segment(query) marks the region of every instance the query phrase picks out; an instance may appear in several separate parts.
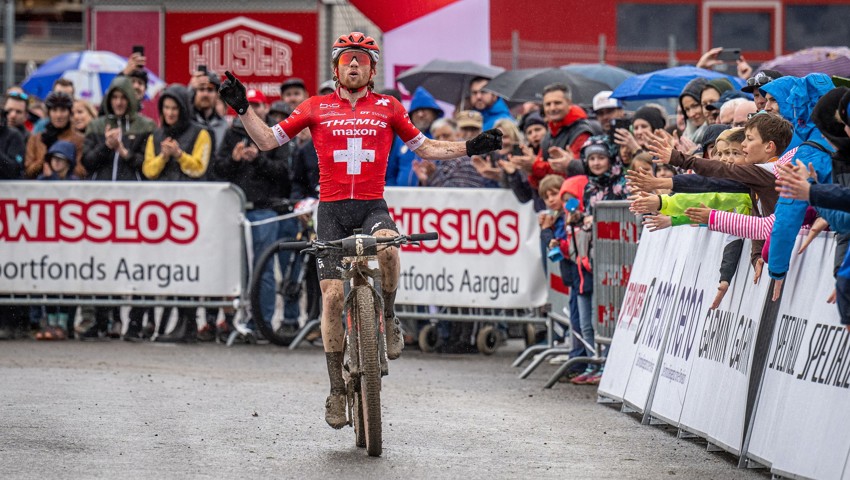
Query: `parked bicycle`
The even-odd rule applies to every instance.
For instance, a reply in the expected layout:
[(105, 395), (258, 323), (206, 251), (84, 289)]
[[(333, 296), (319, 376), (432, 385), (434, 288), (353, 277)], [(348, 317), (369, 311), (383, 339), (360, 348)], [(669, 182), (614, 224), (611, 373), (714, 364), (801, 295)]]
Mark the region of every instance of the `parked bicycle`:
[[(321, 258), (332, 253), (342, 255), (347, 269), (343, 277), (346, 282), (346, 293), (343, 314), (346, 335), (344, 359), (344, 375), (346, 386), (349, 425), (354, 426), (356, 445), (361, 448), (365, 447), (369, 456), (380, 456), (382, 452), (382, 431), (380, 397), (381, 377), (388, 374), (388, 359), (386, 353), (385, 325), (383, 299), (380, 289), (381, 274), (379, 268), (369, 268), (369, 262), (377, 259), (378, 252), (382, 249), (438, 239), (436, 232), (390, 237), (376, 237), (362, 234), (358, 229), (354, 235), (336, 241), (278, 242), (263, 252), (258, 264), (263, 265), (280, 250), (296, 250)], [(256, 286), (262, 273), (257, 269), (253, 273), (251, 293), (252, 308), (257, 326), (271, 342), (281, 340), (261, 315), (259, 290)]]

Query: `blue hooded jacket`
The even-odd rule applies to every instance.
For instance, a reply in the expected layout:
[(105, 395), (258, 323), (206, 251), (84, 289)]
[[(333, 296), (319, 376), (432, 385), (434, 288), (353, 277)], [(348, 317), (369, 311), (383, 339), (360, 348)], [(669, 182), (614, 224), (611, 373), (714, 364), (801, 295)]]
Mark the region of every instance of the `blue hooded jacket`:
[[(402, 140), (396, 135), (388, 159), (386, 175), (386, 186), (417, 186), (419, 182), (418, 178), (414, 173), (412, 169), (412, 163), (416, 158), (415, 152), (409, 150)], [(418, 109), (428, 108), (437, 112), (437, 118), (444, 117), (444, 112), (434, 98), (427, 90), (422, 87), (417, 87), (411, 100), (409, 111), (411, 113)], [(428, 139), (432, 137), (430, 132), (422, 132)]]
[(481, 110), (477, 110), (482, 114), (483, 120), (483, 131), (484, 131), (494, 128), (495, 123), (499, 120), (505, 118), (512, 119), (508, 106), (502, 98), (497, 98), (496, 102), (488, 108)]
[[(815, 125), (811, 117), (812, 111), (820, 98), (834, 87), (830, 77), (824, 74), (814, 73), (801, 78), (793, 77), (782, 77), (760, 87), (760, 91), (771, 94), (777, 100), (780, 114), (794, 126), (794, 135), (788, 149), (798, 147), (792, 162), (800, 161), (807, 166), (810, 162), (815, 168), (819, 183), (830, 183), (832, 170), (831, 147)], [(775, 211), (775, 222), (771, 233), (768, 271), (772, 279), (783, 279), (788, 271), (790, 259), (796, 238), (802, 225), (808, 202), (779, 197)], [(813, 146), (802, 144), (807, 141), (816, 143), (824, 147), (826, 151)]]

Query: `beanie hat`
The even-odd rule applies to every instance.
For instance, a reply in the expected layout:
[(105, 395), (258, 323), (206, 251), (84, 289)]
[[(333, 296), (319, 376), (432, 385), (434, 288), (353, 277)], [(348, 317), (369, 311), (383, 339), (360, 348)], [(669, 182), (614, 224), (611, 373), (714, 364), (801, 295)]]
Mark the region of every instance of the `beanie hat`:
[(138, 68), (133, 70), (125, 76), (131, 78), (135, 78), (141, 80), (146, 87), (149, 83), (149, 79), (146, 69)]
[(723, 77), (719, 77), (711, 80), (707, 83), (703, 89), (704, 90), (707, 88), (712, 88), (716, 90), (721, 95), (725, 92), (729, 90), (733, 90), (734, 88), (731, 82), (727, 78)]
[(522, 118), (521, 124), (521, 128), (522, 132), (525, 132), (527, 128), (533, 125), (540, 125), (546, 128), (546, 123), (538, 111), (535, 110), (528, 113)]
[(640, 119), (646, 121), (651, 127), (653, 132), (658, 129), (662, 129), (666, 127), (666, 118), (664, 114), (655, 107), (649, 106), (644, 106), (637, 110), (633, 116), (632, 121)]

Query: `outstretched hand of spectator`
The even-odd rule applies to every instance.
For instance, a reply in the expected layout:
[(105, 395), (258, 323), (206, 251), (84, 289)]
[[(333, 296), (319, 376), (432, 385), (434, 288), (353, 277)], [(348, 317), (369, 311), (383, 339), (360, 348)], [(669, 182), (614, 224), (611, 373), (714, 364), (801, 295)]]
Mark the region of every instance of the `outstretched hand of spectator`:
[(660, 208), (660, 202), (661, 204), (660, 196), (648, 193), (643, 191), (640, 191), (627, 198), (631, 202), (629, 210), (636, 214), (649, 214), (657, 212)]
[(621, 128), (617, 128), (614, 132), (614, 140), (616, 144), (627, 148), (629, 152), (634, 152), (640, 149), (640, 146), (632, 133), (627, 129)]
[(517, 165), (511, 161), (507, 160), (498, 160), (498, 163), (501, 168), (506, 174), (510, 175), (514, 174), (517, 170)]
[(717, 58), (718, 54), (724, 49), (721, 47), (716, 47), (709, 50), (702, 55), (696, 65), (697, 68), (710, 69), (717, 65), (725, 63)]
[(689, 217), (691, 221), (702, 225), (706, 225), (709, 223), (710, 215), (712, 209), (707, 207), (702, 203), (699, 208), (695, 207), (687, 208), (684, 213)]
[(811, 228), (808, 234), (805, 239), (804, 239), (798, 252), (798, 254), (802, 254), (811, 243), (818, 235), (820, 233), (826, 229), (829, 225), (827, 221), (821, 217), (818, 217), (813, 223)]
[(647, 144), (647, 150), (653, 154), (653, 162), (666, 164), (669, 163), (672, 156), (673, 148), (663, 140), (656, 138), (652, 138)]
[(687, 155), (692, 155), (698, 150), (699, 146), (687, 137), (683, 136), (679, 138), (677, 150)]
[(556, 146), (552, 146), (548, 148), (549, 158), (549, 162), (553, 170), (558, 172), (565, 173), (568, 171), (568, 167), (573, 158), (573, 154), (571, 150), (567, 150)]
[(798, 160), (796, 165), (786, 164), (779, 166), (779, 177), (776, 182), (776, 191), (784, 198), (790, 198), (800, 200), (809, 201), (811, 181), (815, 183), (817, 176), (813, 166), (810, 162), (807, 171), (802, 161)]
[(436, 165), (432, 161), (428, 160), (414, 160), (412, 163), (412, 167), (414, 172), (422, 185), (427, 185), (430, 177), (434, 173), (436, 169)]
[(772, 301), (774, 302), (778, 301), (781, 295), (782, 289), (784, 283), (784, 279), (777, 279), (775, 280), (774, 281), (774, 286), (773, 290)]
[(709, 309), (712, 310), (718, 308), (721, 302), (728, 290), (729, 286), (729, 281), (721, 281), (718, 286), (718, 290), (716, 295)]
[(663, 229), (668, 228), (672, 226), (672, 221), (671, 217), (665, 215), (658, 214), (654, 215), (649, 215), (645, 216), (643, 220), (643, 224), (648, 227), (650, 232), (652, 232)]
[(471, 158), (471, 163), (478, 173), (481, 176), (490, 180), (500, 181), (502, 175), (502, 170), (497, 167), (493, 167), (490, 162), (481, 156), (477, 155), (473, 155)]
[(762, 258), (758, 258), (754, 267), (754, 275), (753, 280), (754, 284), (758, 284), (763, 272), (763, 270), (765, 263)]
[(533, 149), (527, 145), (523, 145), (521, 148), (523, 155), (508, 155), (508, 160), (519, 169), (526, 172), (531, 172), (535, 159), (535, 155)]
[(642, 191), (648, 193), (652, 193), (659, 188), (663, 188), (663, 186), (659, 186), (658, 179), (651, 174), (650, 172), (636, 169), (626, 171), (627, 182), (632, 193)]
[(146, 65), (146, 57), (139, 52), (133, 52), (128, 59), (128, 61), (122, 72), (126, 76), (138, 69), (143, 69)]

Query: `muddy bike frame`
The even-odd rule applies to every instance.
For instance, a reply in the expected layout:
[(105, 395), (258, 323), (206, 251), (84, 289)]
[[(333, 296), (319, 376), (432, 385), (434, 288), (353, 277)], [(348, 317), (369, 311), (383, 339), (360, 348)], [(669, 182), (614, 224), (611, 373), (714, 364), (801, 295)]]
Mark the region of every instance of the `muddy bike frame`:
[[(377, 237), (361, 234), (359, 229), (354, 231), (354, 235), (335, 241), (279, 242), (268, 250), (300, 250), (302, 254), (309, 253), (321, 259), (333, 254), (343, 257), (343, 264), (347, 266), (343, 275), (345, 283), (345, 296), (343, 311), (346, 340), (343, 372), (346, 383), (349, 425), (354, 426), (356, 446), (365, 448), (370, 456), (380, 456), (382, 452), (381, 408), (380, 403), (381, 377), (388, 374), (388, 362), (386, 347), (384, 309), (380, 286), (381, 273), (379, 268), (369, 268), (369, 261), (376, 260), (379, 252), (384, 249), (438, 238), (437, 232), (389, 237)], [(261, 329), (269, 328), (262, 322), (256, 322)]]

